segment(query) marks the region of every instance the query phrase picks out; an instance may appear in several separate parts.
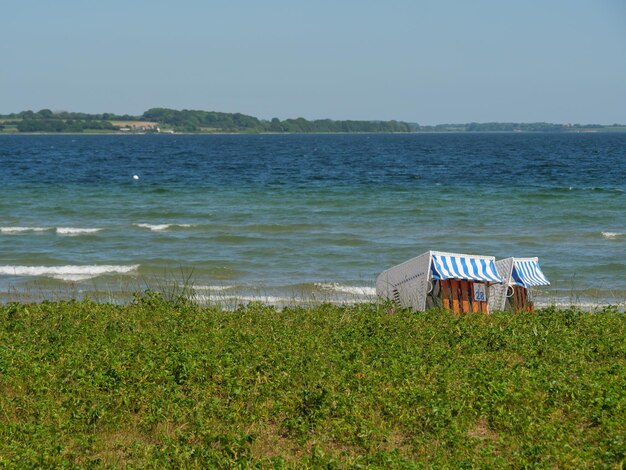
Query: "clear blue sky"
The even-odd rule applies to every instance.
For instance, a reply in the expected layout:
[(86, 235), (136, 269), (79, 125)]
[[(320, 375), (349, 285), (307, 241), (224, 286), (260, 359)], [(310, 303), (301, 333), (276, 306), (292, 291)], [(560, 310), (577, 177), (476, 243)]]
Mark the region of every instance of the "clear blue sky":
[(150, 106), (240, 112), (266, 118), (398, 119), (424, 124), (498, 121), (576, 123), (626, 123), (626, 0), (385, 0), (306, 0), (220, 0), (125, 0), (88, 1), (82, 0), (2, 0), (0, 15), (0, 113), (42, 109), (140, 114)]

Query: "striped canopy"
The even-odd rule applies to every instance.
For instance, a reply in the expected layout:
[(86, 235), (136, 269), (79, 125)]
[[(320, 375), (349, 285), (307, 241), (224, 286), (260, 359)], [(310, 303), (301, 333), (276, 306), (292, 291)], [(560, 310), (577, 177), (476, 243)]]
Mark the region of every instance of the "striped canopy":
[(530, 286), (549, 285), (549, 282), (541, 270), (536, 259), (528, 259), (522, 260), (518, 259), (513, 262), (512, 279), (513, 283), (526, 288)]
[(433, 278), (442, 280), (449, 279), (474, 280), (477, 281), (502, 283), (503, 281), (496, 268), (494, 260), (486, 258), (466, 255), (451, 255), (433, 254), (431, 267)]

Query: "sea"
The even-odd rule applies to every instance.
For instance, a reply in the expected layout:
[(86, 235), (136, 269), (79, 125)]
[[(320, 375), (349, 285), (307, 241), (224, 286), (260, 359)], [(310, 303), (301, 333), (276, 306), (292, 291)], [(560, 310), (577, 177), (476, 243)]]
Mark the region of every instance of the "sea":
[(375, 278), (381, 271), (430, 250), (510, 257), (536, 256), (551, 285), (532, 291), (537, 304), (589, 308), (626, 305), (626, 133), (478, 133), (418, 134), (260, 135), (0, 135), (0, 302), (57, 300), (89, 298), (101, 302), (129, 302), (147, 290), (158, 290), (169, 296), (189, 295), (199, 302), (232, 307), (254, 301), (279, 306), (319, 303), (352, 303), (376, 301)]

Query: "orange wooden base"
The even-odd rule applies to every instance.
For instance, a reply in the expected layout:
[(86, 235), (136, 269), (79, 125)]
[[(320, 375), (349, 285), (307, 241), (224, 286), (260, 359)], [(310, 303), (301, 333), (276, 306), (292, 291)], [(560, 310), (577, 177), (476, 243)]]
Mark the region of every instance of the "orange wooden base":
[(444, 309), (452, 310), (455, 315), (462, 313), (478, 313), (479, 311), (483, 313), (488, 313), (487, 301), (476, 301), (475, 296), (474, 281), (449, 279), (440, 281), (442, 305)]
[(514, 313), (525, 312), (531, 313), (534, 312), (534, 304), (529, 298), (529, 294), (528, 289), (521, 286), (515, 285), (513, 288), (512, 305)]

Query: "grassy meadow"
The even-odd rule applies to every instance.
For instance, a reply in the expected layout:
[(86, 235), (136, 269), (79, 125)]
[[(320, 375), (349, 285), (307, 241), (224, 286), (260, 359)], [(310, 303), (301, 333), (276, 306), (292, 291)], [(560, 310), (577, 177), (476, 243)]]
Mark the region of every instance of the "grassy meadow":
[(598, 313), (548, 309), (531, 314), (466, 315), (456, 318), (446, 311), (413, 312), (394, 309), (384, 304), (275, 308), (253, 303), (230, 312), (215, 306), (199, 306), (182, 298), (170, 299), (148, 290), (126, 305), (94, 303), (89, 300), (24, 304), (12, 303), (0, 306), (0, 465), (8, 467), (115, 467), (119, 468), (210, 467), (344, 467), (623, 468), (626, 457), (626, 316), (609, 307)]

